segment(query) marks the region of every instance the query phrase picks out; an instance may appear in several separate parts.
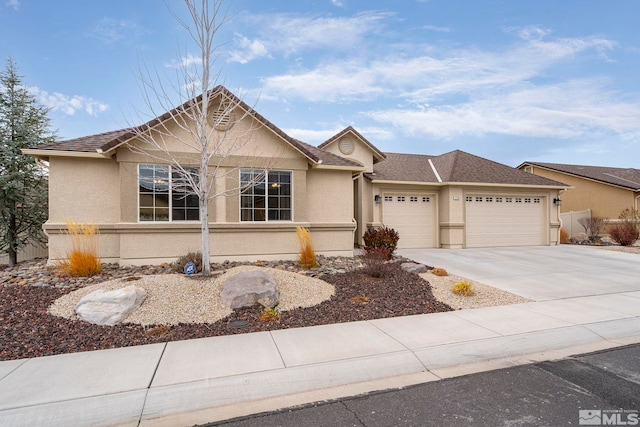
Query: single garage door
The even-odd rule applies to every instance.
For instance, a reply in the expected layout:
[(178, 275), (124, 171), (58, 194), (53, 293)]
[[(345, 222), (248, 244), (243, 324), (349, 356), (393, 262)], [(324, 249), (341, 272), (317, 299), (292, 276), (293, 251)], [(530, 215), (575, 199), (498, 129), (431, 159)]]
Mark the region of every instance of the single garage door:
[(545, 223), (544, 206), (542, 197), (529, 196), (479, 195), (465, 197), (466, 209), (466, 247), (532, 246), (545, 244)]
[(400, 237), (398, 244), (398, 248), (424, 248), (436, 246), (435, 230), (435, 196), (423, 194), (419, 195), (386, 194), (383, 200), (383, 223), (388, 227), (392, 228), (398, 232)]

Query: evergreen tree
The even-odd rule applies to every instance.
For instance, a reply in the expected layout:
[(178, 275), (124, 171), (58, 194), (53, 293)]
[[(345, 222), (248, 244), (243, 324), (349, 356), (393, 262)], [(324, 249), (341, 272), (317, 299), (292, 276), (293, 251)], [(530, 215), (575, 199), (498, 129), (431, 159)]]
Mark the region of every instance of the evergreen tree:
[(48, 216), (48, 187), (46, 171), (30, 157), (23, 154), (21, 149), (53, 142), (55, 137), (50, 128), (50, 120), (47, 115), (48, 109), (40, 105), (23, 84), (11, 57), (7, 62), (6, 70), (0, 73), (0, 252), (8, 253), (10, 266), (17, 264), (17, 251), (28, 243), (43, 243), (42, 226)]

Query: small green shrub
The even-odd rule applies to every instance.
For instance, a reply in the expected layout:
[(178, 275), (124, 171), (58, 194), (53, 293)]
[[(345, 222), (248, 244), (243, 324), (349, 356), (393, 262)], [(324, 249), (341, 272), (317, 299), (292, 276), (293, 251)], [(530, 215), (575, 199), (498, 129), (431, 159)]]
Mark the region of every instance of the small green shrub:
[(391, 259), (397, 247), (399, 237), (399, 233), (392, 228), (384, 227), (378, 228), (370, 228), (364, 233), (363, 239), (365, 244), (364, 248), (365, 252), (369, 252), (381, 248), (387, 249), (388, 257), (387, 259)]
[(452, 289), (452, 292), (457, 295), (464, 296), (472, 296), (474, 293), (473, 289), (473, 285), (470, 282), (466, 281), (462, 281), (455, 284)]
[(201, 252), (190, 252), (178, 258), (171, 266), (173, 271), (180, 273), (184, 273), (184, 269), (185, 265), (189, 262), (193, 262), (196, 268), (196, 272), (202, 272), (202, 256)]
[(368, 276), (379, 278), (384, 277), (388, 268), (387, 260), (390, 258), (389, 251), (386, 247), (380, 247), (376, 248), (371, 248), (365, 251), (360, 257), (364, 265), (363, 270)]
[(638, 229), (634, 224), (630, 223), (624, 223), (615, 225), (610, 228), (609, 232), (611, 239), (623, 246), (630, 246), (636, 242), (640, 236)]

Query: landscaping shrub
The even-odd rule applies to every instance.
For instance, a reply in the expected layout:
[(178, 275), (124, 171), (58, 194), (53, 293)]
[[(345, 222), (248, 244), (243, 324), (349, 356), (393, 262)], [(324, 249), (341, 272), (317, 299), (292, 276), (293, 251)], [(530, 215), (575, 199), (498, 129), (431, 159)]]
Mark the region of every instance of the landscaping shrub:
[(184, 273), (185, 265), (189, 262), (193, 262), (195, 266), (196, 273), (202, 271), (202, 256), (201, 252), (189, 252), (185, 255), (181, 256), (176, 260), (171, 265), (173, 272)]
[(389, 251), (386, 247), (379, 247), (377, 248), (371, 248), (365, 251), (360, 257), (364, 265), (363, 269), (366, 274), (372, 277), (380, 278), (385, 276), (388, 265), (386, 261), (390, 258)]
[(588, 218), (580, 218), (578, 221), (583, 227), (588, 238), (591, 242), (598, 240), (598, 236), (602, 231), (605, 225), (605, 218), (593, 216)]
[(91, 277), (101, 271), (101, 264), (98, 256), (97, 239), (99, 232), (98, 226), (93, 224), (83, 224), (69, 221), (67, 224), (67, 229), (65, 233), (71, 237), (71, 250), (66, 253), (66, 260), (59, 262), (58, 267), (62, 273), (74, 276), (85, 277)]
[(431, 269), (431, 273), (437, 276), (448, 276), (448, 271), (447, 273), (446, 269), (437, 267), (432, 270)]
[(560, 243), (564, 244), (569, 243), (570, 238), (569, 234), (564, 228), (560, 228)]
[(452, 289), (452, 292), (457, 295), (464, 296), (472, 296), (474, 293), (473, 289), (473, 285), (470, 282), (466, 281), (462, 281), (455, 284)]
[(370, 228), (364, 233), (363, 239), (365, 244), (364, 248), (365, 252), (376, 250), (380, 248), (386, 248), (388, 255), (387, 259), (391, 259), (397, 247), (399, 236), (398, 232), (391, 228), (385, 227), (378, 228)]
[(259, 319), (259, 321), (265, 323), (278, 321), (280, 318), (280, 313), (276, 310), (272, 308), (266, 307), (263, 311)]
[(636, 242), (640, 236), (638, 229), (634, 224), (630, 223), (625, 223), (621, 224), (616, 224), (610, 228), (609, 232), (611, 239), (623, 246), (630, 246)]
[(318, 265), (315, 252), (313, 246), (313, 242), (311, 234), (309, 230), (305, 228), (301, 227), (297, 227), (296, 232), (298, 239), (300, 248), (300, 252), (299, 263), (303, 266), (309, 268), (313, 268)]

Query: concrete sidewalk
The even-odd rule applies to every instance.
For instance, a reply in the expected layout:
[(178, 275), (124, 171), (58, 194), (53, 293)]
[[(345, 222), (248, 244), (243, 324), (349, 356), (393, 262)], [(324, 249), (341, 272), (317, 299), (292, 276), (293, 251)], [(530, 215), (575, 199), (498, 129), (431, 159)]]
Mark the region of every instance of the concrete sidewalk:
[[(273, 409), (431, 381), (482, 371), (546, 360), (640, 342), (640, 292), (636, 275), (630, 286), (619, 288), (617, 277), (606, 292), (594, 292), (599, 282), (593, 281), (593, 287), (572, 285), (573, 292), (582, 289), (583, 294), (568, 297), (561, 291), (567, 287), (555, 285), (557, 295), (553, 298), (553, 285), (541, 290), (535, 302), (470, 310), (227, 336), (0, 362), (0, 426), (85, 426), (108, 425), (179, 426), (216, 421)], [(471, 258), (480, 272), (479, 258), (495, 257), (495, 253), (466, 251), (461, 254)], [(503, 285), (504, 264), (497, 279), (487, 277), (487, 284)], [(544, 286), (546, 279), (539, 275), (536, 282), (530, 282), (531, 287)], [(561, 250), (548, 252), (553, 257), (571, 253)], [(465, 275), (447, 263), (443, 266), (457, 274)], [(624, 264), (635, 264), (638, 258), (631, 258)], [(550, 263), (541, 258), (535, 263)]]

